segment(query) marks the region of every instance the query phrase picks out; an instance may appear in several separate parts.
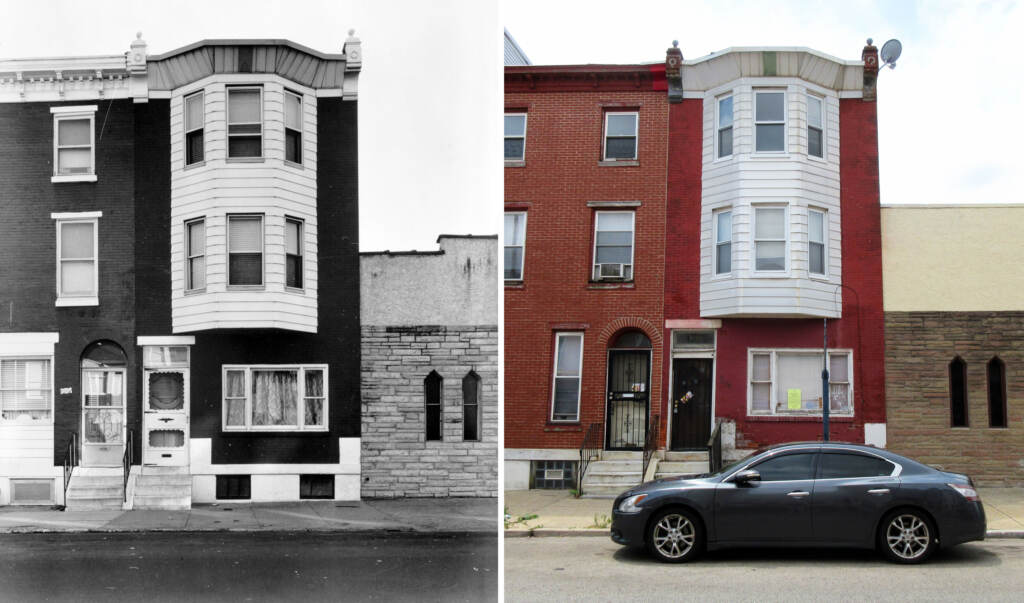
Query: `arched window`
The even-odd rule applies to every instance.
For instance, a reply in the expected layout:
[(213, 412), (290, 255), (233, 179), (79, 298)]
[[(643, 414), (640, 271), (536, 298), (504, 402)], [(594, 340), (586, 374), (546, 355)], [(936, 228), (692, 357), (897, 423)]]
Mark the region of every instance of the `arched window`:
[(633, 330), (623, 332), (617, 336), (609, 347), (620, 349), (648, 349), (652, 348), (650, 340), (642, 331)]
[(436, 440), (439, 441), (443, 439), (442, 428), (442, 413), (441, 406), (443, 379), (436, 371), (431, 371), (424, 380), (425, 402), (425, 419), (426, 441)]
[(951, 427), (968, 427), (966, 362), (958, 356), (949, 363), (949, 378), (951, 413)]
[(100, 340), (92, 343), (85, 348), (82, 354), (81, 363), (81, 368), (104, 368), (125, 367), (127, 363), (126, 355), (122, 348), (115, 342), (107, 340)]
[(1006, 403), (1005, 363), (996, 355), (987, 364), (988, 401), (989, 405), (989, 427), (1007, 427)]
[(463, 441), (480, 441), (479, 424), (479, 403), (481, 384), (481, 378), (472, 370), (462, 379), (463, 409)]

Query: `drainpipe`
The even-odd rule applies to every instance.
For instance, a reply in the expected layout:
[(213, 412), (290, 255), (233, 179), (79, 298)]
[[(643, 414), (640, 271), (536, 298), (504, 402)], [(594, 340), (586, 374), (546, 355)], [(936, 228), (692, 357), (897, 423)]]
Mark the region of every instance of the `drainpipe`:
[(822, 381), (823, 394), (822, 399), (823, 427), (823, 437), (825, 442), (829, 441), (830, 437), (829, 413), (830, 409), (829, 384), (828, 359), (827, 352), (828, 348), (827, 325), (827, 318), (823, 318), (823, 360)]

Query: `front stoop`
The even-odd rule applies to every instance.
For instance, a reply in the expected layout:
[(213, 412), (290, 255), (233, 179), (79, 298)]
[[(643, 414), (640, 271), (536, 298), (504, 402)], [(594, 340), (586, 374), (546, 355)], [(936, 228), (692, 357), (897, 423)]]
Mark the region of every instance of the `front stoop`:
[(124, 495), (123, 471), (122, 467), (110, 468), (88, 468), (76, 467), (69, 483), (64, 507), (69, 511), (112, 509), (122, 509)]
[(602, 451), (600, 460), (591, 462), (588, 466), (582, 481), (583, 498), (604, 498), (611, 499), (642, 482), (642, 452), (614, 451)]
[(658, 464), (655, 479), (659, 479), (669, 477), (690, 476), (709, 472), (709, 456), (707, 451), (680, 452), (666, 451), (663, 459)]
[(143, 466), (135, 479), (132, 505), (132, 509), (187, 510), (191, 508), (191, 492), (192, 480), (188, 467), (167, 467)]

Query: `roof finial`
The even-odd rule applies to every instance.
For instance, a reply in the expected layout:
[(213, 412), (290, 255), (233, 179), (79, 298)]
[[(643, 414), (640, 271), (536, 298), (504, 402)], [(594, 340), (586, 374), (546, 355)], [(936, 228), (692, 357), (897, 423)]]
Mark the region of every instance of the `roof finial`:
[(866, 41), (869, 46), (873, 44), (873, 39), (868, 37)]
[(349, 37), (354, 36), (355, 32), (355, 30), (356, 29), (352, 28), (348, 30), (348, 35), (351, 36)]
[(673, 40), (672, 43), (673, 47), (675, 47), (677, 48), (679, 44), (678, 40)]

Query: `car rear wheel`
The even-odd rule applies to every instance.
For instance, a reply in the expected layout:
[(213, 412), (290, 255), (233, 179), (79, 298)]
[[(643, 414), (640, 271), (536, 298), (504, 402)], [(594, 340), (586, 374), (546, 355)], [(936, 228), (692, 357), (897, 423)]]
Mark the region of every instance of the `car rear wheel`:
[(911, 509), (903, 509), (889, 513), (880, 525), (879, 540), (879, 547), (889, 560), (899, 563), (911, 564), (923, 562), (933, 553), (938, 543), (938, 534), (931, 520), (919, 511)]
[(647, 547), (651, 554), (661, 561), (675, 563), (688, 561), (696, 557), (700, 552), (704, 544), (704, 535), (699, 521), (689, 511), (678, 509), (669, 509), (656, 514), (649, 525), (646, 541)]

